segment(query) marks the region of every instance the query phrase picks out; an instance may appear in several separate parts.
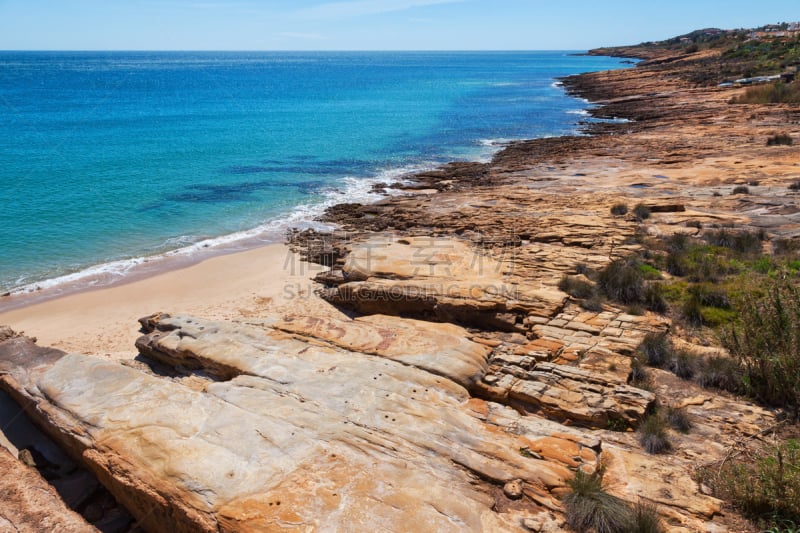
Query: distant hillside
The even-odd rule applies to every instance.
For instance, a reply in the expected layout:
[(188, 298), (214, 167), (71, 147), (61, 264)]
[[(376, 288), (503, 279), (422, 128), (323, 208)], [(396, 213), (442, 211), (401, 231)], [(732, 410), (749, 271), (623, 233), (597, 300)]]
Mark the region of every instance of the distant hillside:
[(726, 30), (715, 28), (701, 29), (663, 41), (642, 43), (638, 45), (600, 48), (590, 51), (591, 55), (604, 55), (640, 58), (653, 65), (680, 61), (686, 64), (684, 75), (696, 84), (709, 85), (740, 78), (777, 74), (800, 65), (800, 23), (782, 23), (751, 29)]

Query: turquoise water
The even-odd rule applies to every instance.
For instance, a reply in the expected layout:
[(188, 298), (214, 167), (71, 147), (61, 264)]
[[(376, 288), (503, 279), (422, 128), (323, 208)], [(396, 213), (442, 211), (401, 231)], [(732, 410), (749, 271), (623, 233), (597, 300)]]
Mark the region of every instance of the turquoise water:
[(622, 67), (621, 60), (571, 55), (564, 52), (476, 53), (170, 53), (0, 52), (0, 290), (29, 289), (80, 278), (89, 271), (121, 275), (144, 257), (176, 250), (189, 254), (205, 246), (234, 242), (244, 237), (278, 241), (287, 227), (305, 223), (330, 203), (370, 200), (369, 186), (411, 169), (430, 167), (449, 160), (487, 158), (504, 140), (573, 133), (585, 102), (565, 96), (553, 78), (581, 72)]

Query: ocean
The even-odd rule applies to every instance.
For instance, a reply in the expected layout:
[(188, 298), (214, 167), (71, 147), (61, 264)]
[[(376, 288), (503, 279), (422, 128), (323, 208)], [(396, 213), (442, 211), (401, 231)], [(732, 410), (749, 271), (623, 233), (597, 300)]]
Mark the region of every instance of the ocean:
[(394, 180), (411, 170), (431, 168), (450, 160), (486, 160), (508, 140), (575, 133), (589, 103), (567, 96), (554, 78), (571, 74), (624, 67), (620, 59), (549, 52), (235, 52), (0, 52), (0, 292), (25, 293), (66, 284), (104, 284), (118, 280), (141, 265), (174, 256), (189, 257), (281, 240), (288, 227), (314, 226), (313, 218), (331, 204), (375, 200), (372, 184)]

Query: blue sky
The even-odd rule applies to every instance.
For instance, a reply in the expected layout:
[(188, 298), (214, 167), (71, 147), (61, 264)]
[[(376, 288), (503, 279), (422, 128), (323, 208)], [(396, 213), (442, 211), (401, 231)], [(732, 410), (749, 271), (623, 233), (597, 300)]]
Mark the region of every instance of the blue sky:
[(724, 1), (678, 0), (667, 1), (577, 0), (353, 0), (335, 1), (313, 0), (278, 1), (269, 0), (0, 0), (0, 49), (25, 50), (529, 50), (547, 49), (578, 50), (607, 45), (635, 44), (642, 41), (662, 39), (703, 27), (749, 27), (780, 21), (800, 20), (799, 0), (732, 0)]

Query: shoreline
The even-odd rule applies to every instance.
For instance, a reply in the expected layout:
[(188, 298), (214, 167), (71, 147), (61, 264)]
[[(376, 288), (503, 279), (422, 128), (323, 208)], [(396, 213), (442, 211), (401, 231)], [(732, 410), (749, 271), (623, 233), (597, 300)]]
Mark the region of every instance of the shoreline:
[[(37, 412), (57, 412), (66, 404), (84, 426), (51, 424), (69, 444), (77, 426), (93, 429), (87, 449), (110, 464), (134, 465), (109, 475), (137, 519), (151, 515), (129, 480), (165, 490), (169, 507), (197, 501), (198, 487), (218, 494), (232, 486), (241, 505), (210, 503), (202, 509), (211, 527), (263, 528), (287, 509), (306, 524), (340, 525), (360, 516), (391, 517), (399, 498), (382, 499), (374, 486), (352, 486), (350, 472), (366, 470), (377, 483), (409, 479), (409, 463), (420, 476), (414, 486), (393, 485), (409, 497), (409, 512), (432, 508), (441, 516), (454, 497), (480, 490), (482, 498), (457, 509), (476, 530), (515, 531), (537, 516), (563, 530), (561, 506), (573, 470), (603, 467), (615, 495), (630, 503), (645, 501), (669, 529), (749, 531), (738, 516), (695, 481), (696, 467), (725, 461), (744, 435), (760, 438), (775, 422), (775, 412), (651, 365), (646, 384), (632, 379), (637, 354), (650, 334), (668, 335), (695, 360), (719, 355), (709, 332), (672, 319), (683, 311), (677, 299), (664, 310), (637, 308), (598, 293), (594, 303), (560, 286), (574, 277), (598, 289), (591, 277), (619, 258), (662, 255), (662, 246), (678, 234), (699, 242), (712, 231), (763, 232), (762, 250), (800, 232), (800, 197), (788, 186), (800, 178), (800, 166), (791, 147), (764, 148), (775, 127), (800, 117), (797, 107), (731, 107), (732, 91), (693, 86), (677, 76), (683, 66), (674, 61), (662, 70), (650, 67), (584, 74), (564, 79), (565, 88), (595, 100), (592, 117), (618, 116), (628, 121), (585, 121), (583, 134), (514, 142), (497, 153), (489, 163), (453, 163), (415, 175), (403, 193), (371, 204), (336, 204), (322, 219), (338, 226), (335, 232), (298, 231), (288, 243), (224, 256), (119, 287), (85, 292), (14, 312), (15, 327), (58, 349), (90, 355), (53, 355), (26, 339), (10, 338), (7, 359), (18, 369), (11, 390), (25, 399), (33, 394)], [(669, 430), (671, 454), (651, 454), (636, 431), (658, 405), (682, 409), (693, 421), (690, 433)], [(242, 487), (236, 468), (252, 473), (253, 457), (268, 457), (256, 488)], [(363, 428), (379, 435), (362, 460)], [(165, 507), (165, 516), (193, 530), (196, 524)], [(301, 459), (274, 469), (274, 457), (290, 457), (288, 445)], [(25, 343), (37, 357), (19, 357), (14, 343)], [(660, 280), (682, 282), (656, 262)], [(137, 319), (143, 316), (143, 338), (135, 349)], [(369, 470), (376, 461), (399, 469)], [(98, 411), (111, 422), (97, 430)], [(262, 479), (276, 479), (275, 487), (263, 488)], [(151, 316), (159, 311), (193, 316)], [(331, 448), (336, 435), (347, 448)], [(319, 495), (333, 503), (321, 511)], [(187, 491), (184, 479), (200, 480)], [(195, 461), (208, 456), (214, 465)]]
[(118, 285), (83, 291), (0, 313), (0, 323), (38, 339), (38, 343), (67, 351), (121, 358), (128, 358), (136, 353), (134, 341), (139, 336), (135, 323), (140, 317), (160, 312), (194, 313), (218, 320), (273, 315), (288, 309), (301, 309), (311, 301), (316, 302), (310, 277), (325, 268), (303, 262), (283, 244), (276, 243), (245, 251), (213, 257), (198, 263)]
[[(568, 89), (563, 81), (573, 76), (553, 78), (552, 86), (561, 90), (564, 97), (581, 100), (582, 109), (566, 111), (577, 118), (573, 124), (575, 132), (569, 135), (516, 139), (477, 139), (472, 143), (488, 154), (480, 154), (474, 159), (455, 159), (441, 163), (417, 164), (383, 170), (373, 176), (349, 179), (358, 197), (353, 199), (350, 189), (330, 193), (330, 198), (315, 204), (300, 204), (283, 217), (268, 221), (256, 227), (202, 240), (183, 247), (147, 255), (98, 263), (77, 271), (15, 287), (0, 295), (0, 325), (4, 315), (13, 311), (78, 294), (122, 286), (156, 277), (173, 271), (185, 269), (218, 257), (237, 254), (276, 244), (287, 243), (285, 232), (295, 230), (331, 231), (335, 229), (321, 220), (329, 211), (354, 202), (366, 205), (377, 203), (398, 195), (419, 193), (417, 177), (441, 171), (453, 165), (489, 165), (509, 148), (520, 143), (534, 142), (539, 139), (582, 136), (587, 127), (585, 119), (590, 117), (601, 122), (608, 119), (593, 116), (594, 102)], [(269, 229), (277, 221), (281, 229)], [(411, 182), (409, 188), (402, 187), (403, 182)], [(338, 201), (334, 194), (346, 197)], [(298, 215), (302, 218), (297, 220), (291, 220)]]

